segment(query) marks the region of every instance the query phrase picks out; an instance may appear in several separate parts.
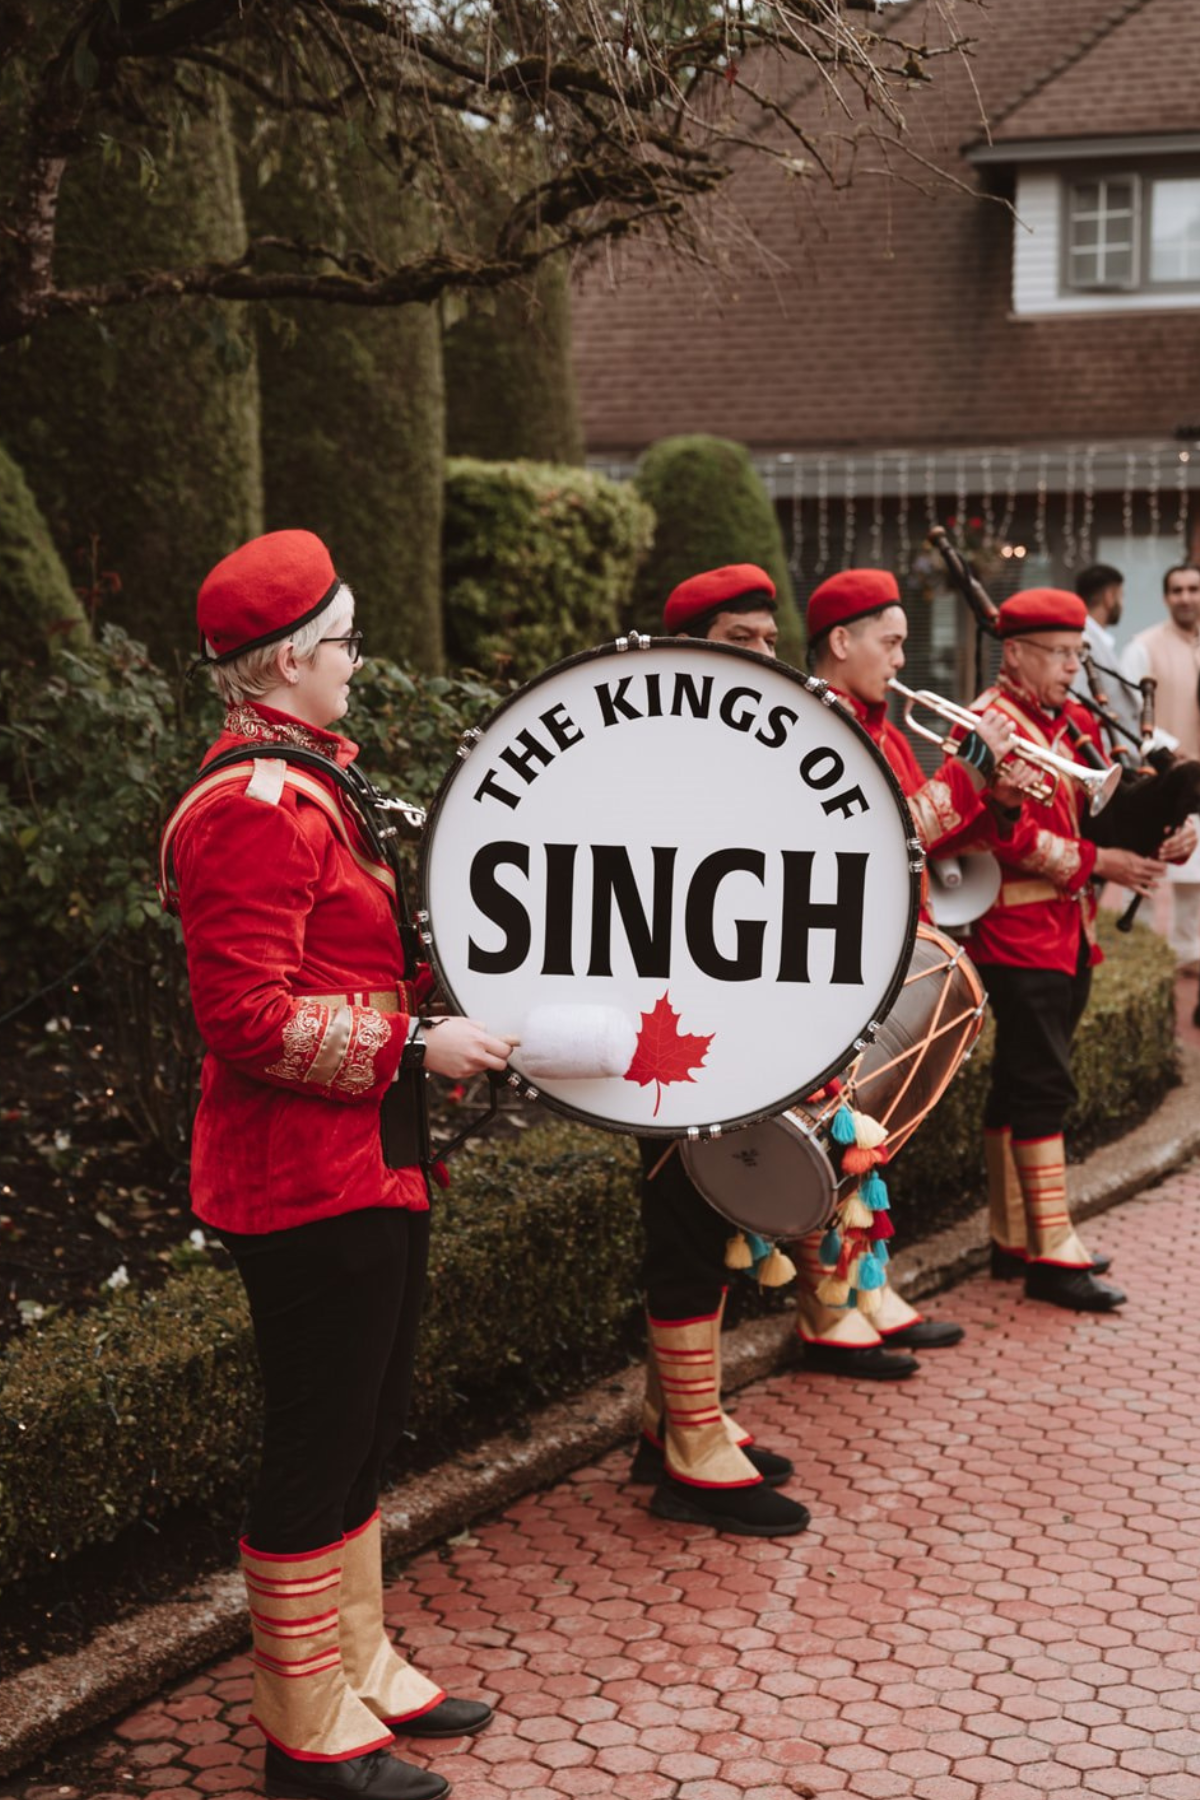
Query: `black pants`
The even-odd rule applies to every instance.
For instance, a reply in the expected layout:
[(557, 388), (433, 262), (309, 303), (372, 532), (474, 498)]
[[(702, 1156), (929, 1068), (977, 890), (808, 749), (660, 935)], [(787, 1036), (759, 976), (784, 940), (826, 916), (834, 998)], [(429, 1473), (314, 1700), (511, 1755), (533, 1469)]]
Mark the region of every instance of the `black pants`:
[(647, 1176), (669, 1147), (666, 1140), (638, 1139), (644, 1170), (641, 1205), (645, 1244), (642, 1274), (650, 1316), (661, 1319), (682, 1319), (708, 1315), (716, 1311), (729, 1277), (724, 1262), (726, 1243), (735, 1229), (704, 1200), (688, 1176), (678, 1148), (672, 1151), (652, 1181)]
[(1086, 962), (1088, 945), (1081, 943), (1081, 965), (1073, 976), (1057, 971), (978, 963), (995, 1021), (997, 1037), (983, 1124), (990, 1130), (1008, 1126), (1019, 1141), (1061, 1134), (1064, 1119), (1077, 1094), (1070, 1067), (1071, 1042), (1090, 993), (1091, 971)]
[(364, 1523), (376, 1509), (382, 1464), (402, 1433), (410, 1399), (416, 1340), (428, 1255), (429, 1213), (374, 1207), (273, 1234), (265, 1239), (224, 1234), (247, 1292), (266, 1397), (261, 1471), (249, 1508), (246, 1535), (254, 1550), (284, 1554), (320, 1548)]

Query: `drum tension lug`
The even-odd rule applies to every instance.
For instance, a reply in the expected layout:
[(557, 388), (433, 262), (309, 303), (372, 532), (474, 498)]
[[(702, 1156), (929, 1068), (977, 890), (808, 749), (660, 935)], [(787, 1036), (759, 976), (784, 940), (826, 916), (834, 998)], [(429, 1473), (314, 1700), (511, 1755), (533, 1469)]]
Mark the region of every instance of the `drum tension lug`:
[(688, 1141), (693, 1143), (718, 1140), (722, 1135), (722, 1127), (720, 1123), (701, 1126), (689, 1126), (686, 1133)]
[(635, 651), (650, 647), (651, 640), (649, 636), (632, 632), (625, 637), (621, 637), (615, 640), (615, 648), (620, 654), (631, 650)]
[(456, 754), (460, 760), (465, 760), (473, 751), (481, 739), (483, 733), (477, 728), (469, 728), (462, 736), (457, 747)]

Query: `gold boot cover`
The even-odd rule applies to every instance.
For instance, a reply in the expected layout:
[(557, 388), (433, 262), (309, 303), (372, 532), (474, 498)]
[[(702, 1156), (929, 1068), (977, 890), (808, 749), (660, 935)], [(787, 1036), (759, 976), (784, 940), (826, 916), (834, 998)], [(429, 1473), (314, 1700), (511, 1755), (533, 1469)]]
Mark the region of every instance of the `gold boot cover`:
[[(664, 1448), (664, 1421), (665, 1403), (661, 1379), (654, 1348), (653, 1322), (647, 1312), (648, 1336), (646, 1362), (646, 1373), (641, 1420), (641, 1435), (659, 1449)], [(721, 1412), (728, 1437), (734, 1445), (744, 1446), (754, 1441), (752, 1435), (746, 1432), (728, 1414)], [(720, 1322), (724, 1312), (725, 1298), (724, 1292), (718, 1314), (717, 1337), (717, 1388), (720, 1393)]]
[(344, 1544), (340, 1541), (318, 1550), (289, 1555), (256, 1552), (244, 1539), (240, 1547), (252, 1625), (254, 1681), (251, 1720), (271, 1742), (296, 1759), (318, 1762), (342, 1761), (391, 1744), (392, 1735), (349, 1687), (342, 1664), (339, 1629)]
[(1024, 1199), (1030, 1260), (1070, 1268), (1090, 1268), (1093, 1259), (1076, 1234), (1069, 1214), (1066, 1189), (1064, 1140), (1060, 1134), (1052, 1137), (1024, 1141), (1012, 1139), (1012, 1152)]
[(828, 1272), (821, 1261), (819, 1252), (825, 1228), (821, 1226), (791, 1246), (798, 1269), (797, 1300), (797, 1332), (802, 1342), (850, 1349), (879, 1347), (882, 1340), (872, 1321), (856, 1307), (848, 1305), (837, 1307), (826, 1304), (818, 1298), (816, 1289)]
[(409, 1665), (396, 1651), (384, 1629), (380, 1517), (377, 1510), (365, 1524), (345, 1537), (340, 1624), (342, 1662), (348, 1684), (376, 1717), (392, 1724), (415, 1717), (431, 1709), (445, 1697), (444, 1690)]
[(997, 1246), (1023, 1259), (1027, 1257), (1025, 1206), (1021, 1183), (1013, 1157), (1011, 1128), (984, 1129), (984, 1141), (987, 1176), (990, 1237)]
[(681, 1321), (649, 1320), (652, 1355), (656, 1361), (663, 1395), (665, 1426), (665, 1464), (669, 1476), (690, 1484), (709, 1488), (757, 1485), (762, 1478), (731, 1438), (720, 1404), (719, 1379), (720, 1364), (719, 1335), (722, 1306), (714, 1314)]

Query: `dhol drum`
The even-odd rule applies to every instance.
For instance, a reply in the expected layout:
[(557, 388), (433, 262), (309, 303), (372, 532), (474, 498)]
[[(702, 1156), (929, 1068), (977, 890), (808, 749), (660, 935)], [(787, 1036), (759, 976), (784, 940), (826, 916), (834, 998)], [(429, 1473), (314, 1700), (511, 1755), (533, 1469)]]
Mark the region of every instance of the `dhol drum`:
[[(560, 663), (504, 703), (482, 729), (468, 733), (430, 811), (422, 852), (422, 928), (432, 961), (455, 1008), (515, 1037), (529, 1026), (529, 1069), (515, 1049), (510, 1066), (548, 1105), (585, 1122), (642, 1135), (705, 1137), (786, 1109), (846, 1065), (889, 1011), (906, 977), (915, 930), (922, 858), (904, 799), (883, 757), (822, 684), (783, 664), (702, 640), (630, 638)], [(535, 1028), (558, 1017), (564, 1062), (531, 1054)], [(588, 1020), (605, 1055), (588, 1062)]]
[(730, 1222), (774, 1241), (797, 1239), (829, 1222), (839, 1195), (839, 1182), (830, 1132), (832, 1117), (843, 1101), (878, 1120), (887, 1130), (888, 1155), (893, 1157), (930, 1113), (969, 1054), (982, 1028), (986, 999), (979, 975), (960, 945), (934, 927), (920, 923), (906, 979), (896, 1002), (874, 1039), (843, 1074), (840, 1094), (820, 1101), (809, 1101), (717, 1141), (684, 1144), (681, 1149), (688, 1172), (699, 1191)]

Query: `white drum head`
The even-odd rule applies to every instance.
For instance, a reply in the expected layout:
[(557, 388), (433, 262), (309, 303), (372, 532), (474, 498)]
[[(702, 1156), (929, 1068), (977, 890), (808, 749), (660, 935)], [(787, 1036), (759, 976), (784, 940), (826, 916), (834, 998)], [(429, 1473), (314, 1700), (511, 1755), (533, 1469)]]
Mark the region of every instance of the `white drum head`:
[(689, 1176), (700, 1193), (726, 1220), (772, 1241), (789, 1241), (803, 1236), (829, 1222), (837, 1196), (837, 1174), (820, 1139), (811, 1134), (804, 1109), (798, 1109), (720, 1138), (682, 1143), (680, 1150)]
[(694, 639), (637, 639), (558, 664), (499, 708), (445, 779), (430, 815), (422, 856), (422, 892), (432, 961), (457, 1010), (514, 1036), (537, 1007), (616, 1008), (637, 1034), (637, 1050), (625, 1075), (538, 1075), (538, 1095), (573, 1117), (641, 1135), (679, 1135), (777, 1114), (846, 1065), (872, 1023), (884, 1017), (905, 976), (917, 920), (920, 860), (905, 802), (887, 764), (855, 720), (821, 699), (824, 685), (755, 655)]

